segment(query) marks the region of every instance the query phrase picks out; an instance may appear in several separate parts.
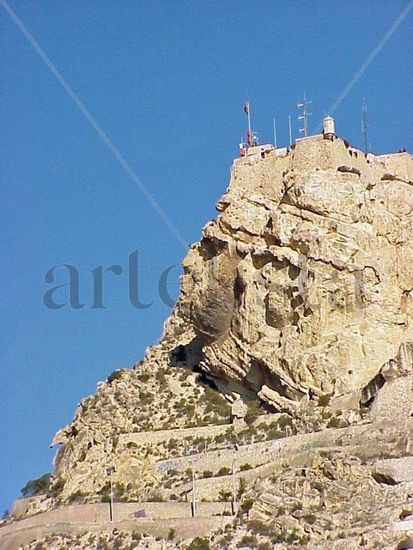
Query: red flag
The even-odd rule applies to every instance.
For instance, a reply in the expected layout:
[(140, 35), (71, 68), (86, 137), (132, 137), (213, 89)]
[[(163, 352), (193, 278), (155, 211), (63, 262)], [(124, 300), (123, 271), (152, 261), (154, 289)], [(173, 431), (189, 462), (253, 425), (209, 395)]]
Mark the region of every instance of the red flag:
[(247, 101), (246, 103), (245, 101), (244, 107), (243, 109), (246, 114), (248, 115), (249, 113), (249, 101)]

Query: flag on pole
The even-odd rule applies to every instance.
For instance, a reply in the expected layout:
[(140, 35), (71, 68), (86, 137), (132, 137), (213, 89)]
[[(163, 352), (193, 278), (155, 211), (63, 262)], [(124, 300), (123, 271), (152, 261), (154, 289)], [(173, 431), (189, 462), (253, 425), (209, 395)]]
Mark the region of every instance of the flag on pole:
[(244, 111), (248, 116), (249, 112), (249, 101), (246, 101), (244, 104), (244, 108), (243, 109)]

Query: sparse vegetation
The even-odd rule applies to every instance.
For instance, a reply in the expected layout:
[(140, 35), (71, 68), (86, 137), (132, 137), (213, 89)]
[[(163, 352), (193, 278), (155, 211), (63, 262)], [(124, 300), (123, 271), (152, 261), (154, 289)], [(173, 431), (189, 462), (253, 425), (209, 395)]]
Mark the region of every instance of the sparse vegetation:
[(51, 473), (46, 473), (40, 477), (31, 481), (27, 482), (25, 486), (21, 490), (22, 496), (34, 496), (40, 494), (46, 494), (50, 484), (51, 477)]
[(256, 536), (254, 535), (244, 535), (241, 539), (237, 546), (239, 548), (249, 547), (250, 548), (257, 548), (257, 545), (258, 541)]
[(118, 369), (114, 371), (107, 377), (107, 381), (109, 385), (110, 384), (114, 381), (120, 379), (122, 376), (123, 369)]
[(254, 503), (254, 500), (250, 497), (246, 497), (241, 504), (240, 509), (242, 513), (248, 513), (252, 507)]
[(341, 427), (341, 423), (340, 419), (333, 417), (329, 420), (329, 421), (327, 425), (330, 428), (339, 428)]
[(219, 493), (219, 500), (223, 501), (228, 502), (232, 500), (232, 495), (231, 491), (229, 491), (221, 490)]
[(210, 550), (210, 546), (209, 541), (205, 538), (199, 537), (194, 538), (188, 547), (188, 550)]
[(324, 407), (328, 406), (330, 402), (331, 396), (330, 394), (324, 394), (318, 397), (318, 406), (323, 407)]
[(248, 410), (246, 415), (245, 420), (247, 424), (250, 424), (257, 420), (257, 419), (261, 413), (260, 406), (261, 408), (261, 401), (258, 399), (254, 400), (247, 401)]
[(231, 474), (231, 470), (227, 467), (221, 467), (218, 471), (216, 475), (219, 476), (225, 476)]
[(151, 502), (163, 502), (165, 499), (162, 493), (158, 490), (155, 490), (151, 492), (148, 498), (148, 501)]
[(237, 498), (240, 499), (242, 497), (246, 490), (246, 483), (244, 478), (240, 478), (239, 481), (239, 485), (237, 494)]
[(248, 520), (247, 525), (248, 529), (252, 531), (253, 533), (261, 535), (268, 536), (271, 534), (271, 529), (268, 525), (261, 521), (257, 520)]
[(73, 493), (69, 496), (68, 501), (70, 503), (82, 501), (88, 494), (87, 492), (84, 492), (79, 489)]

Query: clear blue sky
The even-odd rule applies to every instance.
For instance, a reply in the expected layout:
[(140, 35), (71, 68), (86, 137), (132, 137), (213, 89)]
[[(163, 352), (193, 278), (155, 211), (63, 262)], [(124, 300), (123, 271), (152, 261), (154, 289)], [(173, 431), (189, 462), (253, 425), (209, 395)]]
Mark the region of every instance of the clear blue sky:
[[(0, 7), (0, 47), (2, 52), (0, 129), (1, 189), (1, 307), (2, 313), (0, 410), (1, 416), (0, 509), (8, 508), (26, 481), (51, 470), (52, 451), (47, 447), (56, 430), (70, 420), (80, 399), (95, 391), (96, 383), (116, 368), (130, 366), (143, 355), (145, 347), (157, 341), (170, 309), (157, 298), (157, 278), (166, 267), (181, 263), (185, 250), (116, 160), (2, 7)], [(313, 128), (407, 5), (407, 0), (288, 1), (152, 1), (8, 0), (13, 9), (130, 164), (188, 243), (198, 240), (202, 226), (215, 215), (214, 204), (227, 186), (230, 166), (245, 128), (244, 101), (250, 99), (254, 127), (263, 141), (271, 141), (273, 116), (277, 121), (279, 145), (287, 143), (288, 114), (292, 115), (295, 136), (298, 128), (296, 103), (305, 91), (311, 102)], [(372, 151), (380, 153), (406, 147), (412, 151), (412, 13), (404, 20), (335, 113), (338, 133), (357, 146), (363, 145), (360, 127), (362, 97), (367, 97)], [(128, 302), (127, 277), (108, 274), (105, 310), (92, 310), (91, 272), (97, 265), (127, 264), (129, 253), (138, 248), (141, 262), (141, 299), (155, 303), (147, 310), (137, 310)], [(43, 278), (48, 269), (63, 262), (75, 265), (79, 271), (83, 309), (47, 310), (42, 298), (49, 286)], [(171, 272), (171, 293), (177, 296), (178, 267)], [(56, 275), (61, 284), (68, 280), (63, 269)], [(67, 299), (64, 288), (57, 297)]]

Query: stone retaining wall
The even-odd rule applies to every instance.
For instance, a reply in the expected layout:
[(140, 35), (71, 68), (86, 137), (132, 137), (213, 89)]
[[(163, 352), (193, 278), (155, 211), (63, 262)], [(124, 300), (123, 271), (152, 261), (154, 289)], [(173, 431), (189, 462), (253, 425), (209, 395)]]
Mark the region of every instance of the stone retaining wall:
[[(370, 440), (377, 446), (388, 439), (388, 430), (389, 426), (385, 423), (367, 423), (355, 426), (335, 429), (331, 428), (318, 432), (303, 434), (252, 444), (240, 446), (236, 453), (237, 470), (244, 464), (249, 464), (254, 467), (279, 459), (288, 458), (289, 455), (319, 448), (353, 445), (367, 445)], [(222, 467), (232, 468), (235, 453), (230, 449), (222, 449), (157, 462), (155, 466), (158, 472), (164, 472), (170, 469), (185, 470), (192, 467), (193, 462), (196, 471), (200, 473), (206, 470), (210, 470), (215, 474)], [(407, 420), (406, 422), (392, 428), (394, 436), (398, 431), (400, 436), (408, 430), (413, 431), (413, 421)]]
[(179, 440), (189, 438), (210, 438), (218, 435), (225, 434), (228, 430), (233, 428), (232, 424), (225, 424), (221, 425), (217, 425), (198, 427), (167, 430), (162, 430), (124, 434), (120, 435), (119, 440), (121, 444), (126, 445), (129, 443), (134, 443), (138, 445), (147, 444), (155, 444), (163, 442), (167, 442), (173, 439)]
[(102, 524), (90, 523), (52, 523), (46, 522), (41, 525), (23, 524), (23, 520), (17, 524), (10, 525), (0, 528), (0, 550), (18, 550), (21, 545), (26, 545), (33, 541), (40, 540), (48, 535), (55, 534), (78, 535), (86, 532), (95, 533), (107, 532), (115, 529), (126, 532), (137, 532), (143, 534), (150, 534), (157, 537), (166, 538), (170, 529), (174, 529), (177, 538), (192, 539), (197, 536), (206, 535), (213, 530), (223, 527), (233, 519), (225, 516), (214, 516), (212, 517), (176, 519), (148, 520), (106, 522)]
[[(166, 537), (171, 526), (176, 529), (179, 536), (192, 536), (207, 533), (210, 528), (216, 528), (220, 526), (221, 522), (226, 520), (222, 513), (228, 510), (228, 503), (222, 502), (197, 502), (197, 517), (193, 520), (190, 502), (168, 502), (156, 503), (152, 502), (120, 503), (114, 502), (114, 523), (109, 522), (109, 504), (87, 504), (66, 506), (20, 520), (0, 528), (0, 550), (8, 550), (17, 549), (20, 544), (27, 544), (33, 540), (37, 540), (51, 533), (79, 534), (88, 531), (92, 532), (110, 530), (116, 527), (120, 530), (135, 531)], [(143, 510), (146, 516), (134, 519), (134, 513)]]

